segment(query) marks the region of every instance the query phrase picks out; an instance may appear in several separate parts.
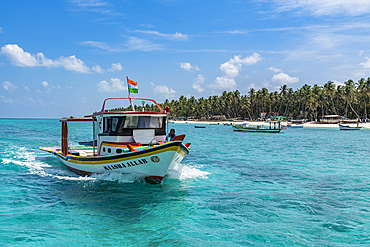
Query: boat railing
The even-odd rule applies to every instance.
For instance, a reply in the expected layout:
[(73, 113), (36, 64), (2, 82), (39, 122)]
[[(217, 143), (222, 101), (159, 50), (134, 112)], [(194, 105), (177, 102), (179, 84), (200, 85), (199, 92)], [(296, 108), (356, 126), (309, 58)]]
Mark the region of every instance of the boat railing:
[(125, 98), (109, 98), (105, 99), (101, 110), (98, 114), (102, 114), (105, 113), (105, 106), (107, 101), (110, 100), (130, 100), (131, 103), (131, 100), (138, 100), (145, 101), (149, 101), (153, 103), (159, 108), (161, 114), (162, 113), (167, 113), (163, 109), (155, 100), (151, 99), (139, 98), (134, 98), (129, 97)]

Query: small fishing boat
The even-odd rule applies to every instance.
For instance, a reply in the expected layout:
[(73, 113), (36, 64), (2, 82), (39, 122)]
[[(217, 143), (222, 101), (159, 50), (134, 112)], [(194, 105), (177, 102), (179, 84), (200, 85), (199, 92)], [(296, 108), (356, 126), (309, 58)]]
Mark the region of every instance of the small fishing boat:
[(96, 140), (94, 141), (89, 141), (83, 142), (79, 142), (78, 141), (79, 145), (88, 146), (94, 146), (95, 145), (96, 146), (97, 145), (97, 141)]
[[(100, 112), (81, 118), (72, 118), (61, 119), (62, 127), (61, 147), (40, 147), (41, 150), (54, 154), (67, 168), (76, 173), (82, 175), (98, 174), (107, 172), (134, 173), (144, 177), (148, 183), (159, 184), (165, 176), (169, 170), (173, 169), (176, 165), (180, 163), (189, 152), (190, 143), (183, 144), (185, 134), (176, 136), (172, 141), (166, 142), (166, 133), (168, 133), (168, 116), (169, 108), (163, 110), (158, 103), (151, 99), (133, 98), (106, 98)], [(82, 146), (70, 147), (68, 141), (68, 124), (72, 122), (92, 122), (93, 132), (93, 137), (92, 146)], [(129, 100), (133, 111), (110, 111), (105, 108), (106, 102), (112, 100)], [(148, 102), (157, 106), (158, 112), (153, 112), (135, 111), (132, 100), (139, 100), (143, 102)]]
[(206, 126), (193, 126), (196, 128), (206, 128)]
[(262, 125), (254, 125), (252, 126), (248, 124), (250, 123), (244, 123), (241, 125), (232, 124), (233, 131), (253, 132), (274, 133), (278, 133), (281, 131), (281, 127), (280, 122), (269, 122), (269, 124), (268, 126)]
[(356, 126), (345, 125), (343, 124), (339, 124), (339, 129), (342, 130), (360, 130), (362, 127), (357, 124)]
[(302, 123), (288, 123), (287, 126), (287, 128), (303, 128), (304, 126), (304, 124)]

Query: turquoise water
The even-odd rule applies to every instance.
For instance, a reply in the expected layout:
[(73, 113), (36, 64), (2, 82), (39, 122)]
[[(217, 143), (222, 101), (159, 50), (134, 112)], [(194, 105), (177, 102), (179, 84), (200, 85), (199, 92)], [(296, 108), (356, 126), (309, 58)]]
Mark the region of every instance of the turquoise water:
[[(213, 125), (200, 130), (189, 124), (170, 124), (179, 133), (187, 133), (186, 141), (192, 143), (190, 153), (176, 169), (158, 185), (150, 185), (131, 175), (122, 175), (113, 173), (88, 177), (79, 177), (65, 168), (54, 156), (38, 150), (38, 146), (59, 146), (61, 125), (57, 120), (19, 120), (0, 119), (0, 188), (2, 192), (0, 198), (0, 245), (5, 246), (203, 246), (349, 246), (370, 245), (370, 170), (369, 165), (370, 147), (369, 142), (370, 130), (348, 132), (337, 129), (319, 129), (309, 128), (284, 130), (279, 134), (233, 132), (230, 126)], [(70, 127), (73, 142), (92, 140), (91, 124), (84, 123), (81, 130)]]

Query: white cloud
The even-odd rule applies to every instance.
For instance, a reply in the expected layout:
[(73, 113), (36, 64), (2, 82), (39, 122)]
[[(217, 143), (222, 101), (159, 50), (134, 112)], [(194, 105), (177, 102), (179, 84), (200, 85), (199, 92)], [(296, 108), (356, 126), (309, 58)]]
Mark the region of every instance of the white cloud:
[(23, 85), (23, 86), (26, 91), (30, 91), (30, 90), (27, 86)]
[(232, 58), (228, 61), (222, 64), (221, 63), (220, 69), (224, 72), (225, 76), (216, 78), (213, 84), (207, 86), (215, 89), (226, 90), (235, 90), (237, 86), (236, 82), (235, 82), (234, 78), (238, 76), (241, 69), (242, 69), (242, 65), (252, 65), (256, 63), (261, 60), (262, 60), (262, 58), (259, 53), (254, 53), (250, 56), (243, 59), (241, 55), (234, 55), (234, 58)]
[(43, 80), (42, 84), (45, 88), (46, 87), (49, 85), (48, 82), (44, 81)]
[(108, 4), (107, 2), (96, 0), (70, 0), (71, 3), (73, 3), (78, 6), (83, 7), (96, 7), (107, 6)]
[(364, 69), (365, 68), (370, 68), (370, 58), (367, 57), (364, 59), (368, 60), (363, 63), (358, 64), (361, 65), (362, 65)]
[(57, 60), (54, 63), (57, 68), (59, 64), (65, 68), (67, 70), (71, 70), (82, 73), (88, 73), (90, 72), (90, 68), (87, 67), (83, 61), (75, 57), (75, 55), (68, 57), (61, 57)]
[(339, 86), (343, 86), (346, 85), (342, 82), (340, 82), (336, 80), (332, 80), (333, 83), (334, 81), (334, 85), (337, 87)]
[(357, 16), (370, 13), (370, 1), (366, 0), (311, 0), (272, 0), (277, 4), (278, 8), (275, 10), (279, 12), (290, 11), (296, 11), (303, 14), (307, 13), (316, 16), (323, 16), (327, 15), (329, 16), (338, 15), (353, 16)]
[(190, 63), (186, 62), (184, 63), (180, 62), (180, 67), (185, 70), (188, 71), (194, 70), (198, 71), (200, 70), (198, 66), (196, 65), (192, 66)]
[(0, 33), (3, 33), (3, 28), (0, 27)]
[(85, 73), (90, 73), (90, 68), (86, 66), (84, 62), (74, 56), (65, 57), (61, 57), (56, 60), (52, 60), (45, 57), (43, 53), (38, 53), (35, 55), (26, 52), (20, 47), (16, 44), (9, 44), (5, 45), (1, 48), (1, 52), (6, 56), (7, 56), (13, 65), (23, 67), (34, 67), (38, 66), (49, 67), (63, 67), (67, 70), (71, 70), (76, 72)]
[(152, 81), (151, 84), (152, 85), (154, 89), (153, 90), (155, 94), (160, 95), (167, 98), (174, 98), (176, 93), (176, 91), (169, 87), (168, 87), (164, 84), (163, 86), (159, 85), (156, 86)]
[(104, 80), (98, 83), (98, 91), (101, 92), (117, 92), (127, 90), (127, 85), (126, 87), (125, 82), (117, 78), (112, 78), (111, 77), (110, 82), (108, 82)]
[(256, 63), (262, 59), (260, 55), (257, 53), (253, 53), (252, 55), (243, 59), (240, 55), (236, 56), (236, 55), (228, 61), (223, 64), (221, 64), (220, 69), (224, 72), (227, 77), (232, 78), (239, 76), (239, 72), (242, 68), (243, 63), (244, 64), (248, 65), (252, 65)]
[(259, 85), (255, 85), (254, 83), (250, 83), (252, 84), (248, 84), (250, 85), (247, 87), (249, 91), (250, 89), (259, 90), (263, 88)]
[(262, 88), (263, 87), (266, 88), (273, 87), (273, 85), (269, 82), (271, 81), (265, 80), (261, 83)]
[(23, 96), (23, 98), (31, 102), (36, 104), (36, 102), (30, 97)]
[(136, 32), (141, 33), (155, 35), (162, 37), (168, 38), (170, 39), (187, 40), (188, 38), (187, 34), (184, 34), (176, 32), (175, 34), (164, 34), (157, 31), (143, 30), (136, 30)]
[(10, 99), (11, 98), (6, 98), (2, 95), (1, 94), (0, 99), (2, 99), (3, 102), (6, 103), (14, 104), (15, 103), (14, 100)]
[(180, 67), (184, 69), (185, 70), (190, 71), (191, 67), (191, 64), (189, 63), (181, 63), (180, 61)]
[(17, 89), (18, 87), (8, 81), (4, 81), (3, 84), (4, 89), (10, 91), (10, 92)]
[(362, 55), (364, 51), (362, 49), (359, 53), (359, 56), (363, 56)]
[(109, 69), (107, 70), (111, 72), (116, 71), (121, 71), (123, 69), (121, 64), (119, 63), (112, 63), (112, 67)]
[(193, 87), (192, 85), (193, 89), (194, 89), (198, 92), (200, 93), (204, 91), (204, 87), (203, 89), (200, 84), (203, 84), (205, 79), (203, 75), (197, 75), (199, 76), (195, 79), (194, 80)]
[(154, 44), (147, 40), (134, 37), (130, 37), (128, 41), (127, 41), (125, 45), (127, 48), (127, 49), (131, 51), (132, 50), (147, 51), (147, 52), (151, 51), (160, 50), (162, 49), (162, 46), (157, 44)]
[(281, 85), (288, 84), (290, 84), (294, 83), (299, 82), (299, 78), (297, 77), (292, 77), (287, 74), (284, 73), (274, 74), (271, 80), (273, 82), (277, 83)]
[(217, 77), (214, 84), (208, 85), (208, 87), (221, 90), (235, 90), (237, 85), (234, 79), (233, 78)]
[(97, 73), (103, 74), (104, 72), (104, 71), (99, 65), (95, 65), (97, 66), (92, 67), (92, 70)]
[(81, 45), (86, 45), (94, 47), (111, 52), (117, 52), (122, 51), (122, 49), (116, 48), (109, 45), (103, 42), (91, 41), (85, 41), (78, 43)]
[(187, 34), (182, 34), (177, 32), (171, 36), (174, 38), (177, 39), (187, 40), (188, 38)]
[(278, 68), (271, 67), (268, 69), (276, 73), (281, 72), (282, 72), (282, 70)]

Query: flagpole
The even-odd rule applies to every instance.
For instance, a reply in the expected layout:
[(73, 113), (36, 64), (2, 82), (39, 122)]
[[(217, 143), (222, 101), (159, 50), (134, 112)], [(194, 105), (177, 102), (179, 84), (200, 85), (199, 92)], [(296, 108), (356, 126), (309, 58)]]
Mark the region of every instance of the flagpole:
[[(129, 85), (128, 87), (128, 96), (130, 103), (131, 106), (133, 111), (135, 111), (135, 109), (131, 99), (130, 94)], [(128, 76), (126, 77), (127, 79), (127, 84), (128, 82)]]

